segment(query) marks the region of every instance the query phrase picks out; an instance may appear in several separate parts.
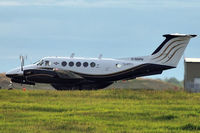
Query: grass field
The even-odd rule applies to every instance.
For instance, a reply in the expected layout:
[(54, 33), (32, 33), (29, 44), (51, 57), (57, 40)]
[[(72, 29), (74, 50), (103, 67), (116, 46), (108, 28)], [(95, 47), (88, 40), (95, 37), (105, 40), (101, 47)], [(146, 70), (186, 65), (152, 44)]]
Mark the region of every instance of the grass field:
[(35, 133), (56, 132), (56, 133), (63, 132), (100, 132), (98, 133), (107, 132), (135, 132), (133, 133), (145, 132), (200, 132), (200, 94), (194, 93), (193, 94), (180, 91), (142, 90), (125, 90), (120, 89), (116, 90), (81, 91), (65, 91), (43, 90), (29, 90), (25, 91), (19, 90), (0, 90), (0, 132), (23, 133), (31, 132)]

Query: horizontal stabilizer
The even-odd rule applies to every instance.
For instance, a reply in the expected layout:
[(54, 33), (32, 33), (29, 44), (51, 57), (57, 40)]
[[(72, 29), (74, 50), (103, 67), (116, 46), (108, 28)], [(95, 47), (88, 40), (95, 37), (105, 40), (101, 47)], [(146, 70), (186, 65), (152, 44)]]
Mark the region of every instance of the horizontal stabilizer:
[(162, 36), (168, 38), (181, 37), (188, 37), (193, 38), (191, 37), (196, 37), (198, 35), (192, 34), (187, 34), (189, 35), (185, 34), (180, 34), (177, 33), (173, 34), (166, 34)]

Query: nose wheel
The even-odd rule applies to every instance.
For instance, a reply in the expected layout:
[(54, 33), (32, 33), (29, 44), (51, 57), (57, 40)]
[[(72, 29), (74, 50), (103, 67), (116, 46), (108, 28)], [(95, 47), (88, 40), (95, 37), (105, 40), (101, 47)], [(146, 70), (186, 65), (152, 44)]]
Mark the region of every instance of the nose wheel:
[(8, 90), (12, 90), (14, 87), (12, 82), (11, 80), (8, 86)]

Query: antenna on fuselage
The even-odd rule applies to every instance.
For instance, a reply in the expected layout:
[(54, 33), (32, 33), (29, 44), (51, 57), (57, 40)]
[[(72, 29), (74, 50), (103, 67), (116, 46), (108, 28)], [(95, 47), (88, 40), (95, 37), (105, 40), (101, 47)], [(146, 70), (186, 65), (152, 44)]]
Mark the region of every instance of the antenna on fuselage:
[(75, 53), (72, 53), (70, 57), (71, 58), (73, 58), (75, 55)]
[(98, 59), (102, 59), (102, 56), (104, 55), (100, 54), (98, 58)]

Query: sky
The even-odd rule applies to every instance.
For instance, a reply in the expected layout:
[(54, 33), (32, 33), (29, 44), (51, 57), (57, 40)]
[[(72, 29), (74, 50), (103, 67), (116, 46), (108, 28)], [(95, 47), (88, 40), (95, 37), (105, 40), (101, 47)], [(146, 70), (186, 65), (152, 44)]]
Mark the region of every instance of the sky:
[[(102, 53), (104, 58), (117, 58), (150, 55), (160, 44), (164, 39), (161, 35), (171, 33), (176, 33), (195, 34), (200, 35), (200, 0), (164, 0), (166, 1), (157, 0), (75, 0), (0, 0), (0, 72), (5, 72), (20, 65), (19, 55), (27, 55), (26, 65), (34, 62), (46, 56), (70, 56), (72, 52), (79, 57), (97, 57)], [(177, 68), (175, 69), (164, 71), (162, 75), (152, 76), (148, 78), (160, 78), (162, 79), (174, 77), (182, 81), (184, 77), (184, 63), (182, 58)], [(184, 57), (196, 58), (200, 58), (200, 38), (197, 37), (191, 40), (184, 54)]]

